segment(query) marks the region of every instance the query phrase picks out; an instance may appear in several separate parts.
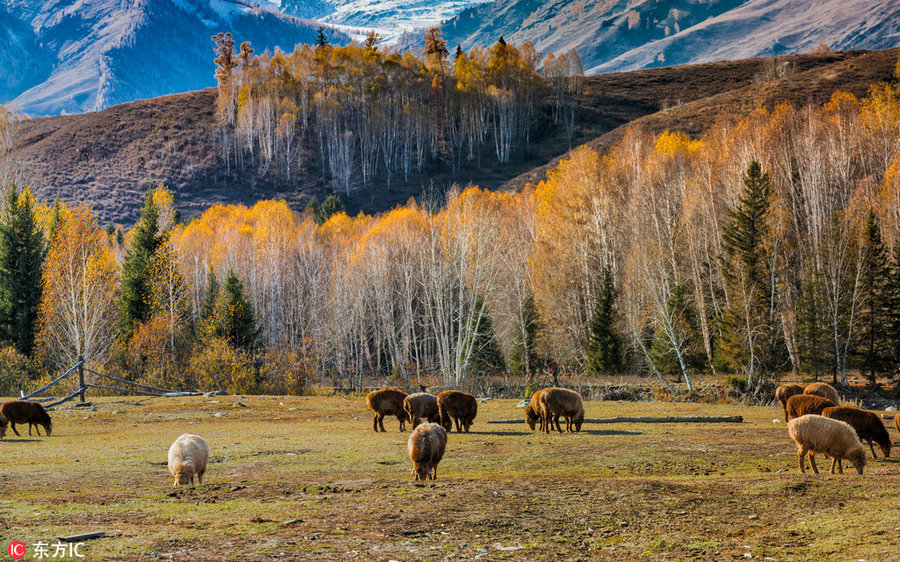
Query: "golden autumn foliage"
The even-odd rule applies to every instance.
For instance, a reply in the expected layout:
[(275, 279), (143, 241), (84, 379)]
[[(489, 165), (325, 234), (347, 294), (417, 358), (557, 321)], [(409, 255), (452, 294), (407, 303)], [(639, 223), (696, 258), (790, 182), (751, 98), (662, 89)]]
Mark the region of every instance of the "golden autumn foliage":
[[(614, 329), (622, 339), (627, 369), (659, 372), (676, 363), (684, 376), (716, 369), (749, 372), (753, 367), (717, 355), (731, 301), (723, 257), (723, 230), (743, 197), (743, 178), (751, 161), (758, 161), (772, 183), (764, 246), (777, 280), (770, 285), (772, 305), (765, 332), (783, 338), (790, 358), (784, 369), (820, 374), (827, 365), (843, 376), (852, 364), (853, 316), (859, 301), (859, 239), (870, 207), (879, 219), (887, 244), (896, 244), (900, 233), (900, 103), (892, 89), (875, 85), (865, 99), (838, 92), (824, 106), (799, 108), (785, 104), (719, 120), (701, 137), (631, 128), (603, 156), (586, 146), (573, 150), (539, 184), (515, 193), (470, 188), (450, 191), (444, 208), (432, 209), (413, 201), (377, 216), (334, 214), (319, 227), (309, 214), (293, 212), (284, 201), (261, 201), (252, 206), (215, 205), (186, 225), (174, 225), (153, 268), (155, 319), (137, 332), (132, 353), (144, 376), (158, 384), (242, 392), (301, 392), (315, 380), (362, 385), (363, 379), (396, 376), (401, 384), (438, 375), (445, 384), (474, 385), (473, 359), (487, 347), (482, 340), (488, 322), (505, 355), (521, 357), (523, 343), (574, 372), (583, 370), (592, 336), (591, 321), (608, 271), (617, 292)], [(85, 208), (64, 209), (61, 231), (51, 244), (45, 281), (48, 300), (42, 307), (42, 355), (60, 365), (79, 353), (106, 354), (95, 339), (85, 343), (68, 326), (80, 322), (77, 303), (98, 303), (90, 312), (113, 316), (102, 304), (114, 302), (116, 267), (106, 240)], [(201, 308), (211, 271), (221, 284), (230, 269), (239, 277), (262, 332), (263, 352), (242, 351), (206, 333), (190, 346), (178, 326), (201, 326)], [(452, 73), (457, 102), (467, 104), (467, 119), (480, 120), (474, 100), (486, 101), (490, 85), (522, 78), (529, 51), (475, 50), (457, 57)], [(404, 55), (324, 48), (299, 57), (281, 54), (269, 64), (295, 65), (327, 82), (345, 56), (355, 58), (376, 89), (385, 87), (374, 62), (390, 60), (431, 87), (433, 72)], [(154, 196), (161, 209), (172, 209), (171, 194), (163, 190)], [(277, 88), (260, 75), (247, 89)], [(173, 360), (185, 348), (189, 357)], [(182, 364), (181, 372), (163, 366)]]
[(67, 367), (75, 363), (79, 357), (85, 357), (92, 365), (103, 365), (112, 341), (112, 333), (115, 320), (118, 270), (105, 234), (100, 230), (91, 211), (82, 205), (71, 208), (67, 217), (62, 220), (55, 237), (50, 243), (43, 273), (43, 297), (40, 310), (40, 324), (38, 336), (38, 356), (46, 365), (59, 368)]

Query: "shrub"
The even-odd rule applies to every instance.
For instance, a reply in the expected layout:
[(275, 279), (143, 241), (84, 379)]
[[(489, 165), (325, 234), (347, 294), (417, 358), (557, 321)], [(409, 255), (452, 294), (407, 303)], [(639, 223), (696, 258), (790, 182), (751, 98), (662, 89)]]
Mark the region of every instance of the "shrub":
[(29, 389), (36, 374), (30, 360), (13, 346), (5, 346), (0, 349), (0, 396), (19, 396), (19, 390)]
[(188, 370), (195, 387), (199, 390), (223, 390), (231, 394), (251, 394), (258, 390), (257, 371), (253, 354), (243, 350), (237, 349), (221, 338), (211, 338), (204, 344), (200, 344), (191, 357)]

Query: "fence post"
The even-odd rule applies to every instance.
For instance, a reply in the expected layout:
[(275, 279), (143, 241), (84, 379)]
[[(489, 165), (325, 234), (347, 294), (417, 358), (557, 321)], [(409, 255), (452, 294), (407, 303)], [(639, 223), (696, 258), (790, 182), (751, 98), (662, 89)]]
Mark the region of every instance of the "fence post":
[(80, 400), (82, 403), (85, 402), (85, 387), (83, 362), (84, 360), (82, 356), (79, 356), (78, 358), (79, 364), (78, 371), (79, 383), (81, 391), (79, 395), (80, 395)]

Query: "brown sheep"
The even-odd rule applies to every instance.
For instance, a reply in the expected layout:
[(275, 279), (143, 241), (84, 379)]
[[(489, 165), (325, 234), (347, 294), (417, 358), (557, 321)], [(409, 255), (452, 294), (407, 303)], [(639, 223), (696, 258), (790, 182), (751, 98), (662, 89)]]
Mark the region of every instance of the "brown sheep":
[(797, 384), (780, 384), (775, 391), (775, 397), (781, 404), (784, 410), (785, 416), (785, 422), (789, 421), (787, 410), (787, 400), (792, 396), (804, 393), (804, 386)]
[(409, 395), (404, 399), (403, 407), (414, 430), (417, 427), (423, 418), (432, 423), (437, 423), (440, 419), (436, 397), (426, 392), (420, 392)]
[(437, 400), (439, 411), (440, 425), (448, 432), (452, 430), (453, 426), (453, 421), (455, 421), (457, 433), (464, 431), (468, 433), (473, 421), (477, 414), (477, 401), (472, 394), (462, 392), (454, 390), (449, 390), (437, 394)]
[(7, 425), (7, 421), (4, 416), (0, 413), (0, 438), (1, 440), (4, 436), (5, 437)]
[(395, 415), (400, 422), (399, 427), (400, 432), (405, 431), (405, 423), (407, 415), (404, 409), (404, 399), (408, 396), (405, 392), (393, 387), (387, 387), (369, 393), (366, 398), (366, 403), (368, 408), (374, 411), (373, 422), (373, 428), (375, 432), (385, 432), (383, 421), (384, 417), (388, 415)]
[(900, 432), (900, 412), (896, 412), (898, 413), (895, 413), (893, 419), (894, 425), (898, 432)]
[(890, 437), (883, 423), (877, 414), (856, 408), (836, 406), (824, 409), (822, 415), (829, 418), (844, 421), (854, 428), (860, 440), (867, 441), (873, 454), (873, 458), (877, 458), (872, 441), (878, 444), (886, 458), (890, 456), (891, 444)]
[(413, 465), (412, 472), (415, 476), (415, 480), (426, 480), (429, 476), (432, 480), (436, 479), (436, 468), (443, 456), (447, 441), (447, 433), (443, 427), (434, 423), (423, 423), (414, 429), (408, 440), (408, 453)]
[(852, 427), (844, 422), (813, 414), (807, 414), (791, 420), (788, 424), (788, 431), (791, 438), (798, 446), (798, 460), (801, 473), (805, 473), (804, 457), (809, 454), (810, 464), (814, 473), (818, 474), (814, 457), (815, 453), (822, 453), (833, 457), (831, 473), (835, 473), (835, 467), (843, 474), (841, 462), (842, 458), (850, 461), (861, 476), (866, 463), (864, 448)]
[(8, 422), (14, 433), (18, 436), (20, 436), (16, 428), (17, 423), (28, 423), (30, 437), (32, 426), (35, 426), (38, 436), (40, 436), (40, 426), (44, 427), (47, 436), (50, 436), (52, 432), (52, 422), (50, 417), (42, 405), (36, 402), (26, 401), (11, 401), (0, 404), (0, 413)]
[[(529, 402), (525, 409), (526, 422), (533, 432), (537, 423), (541, 418), (540, 409), (540, 396), (545, 389), (534, 391)], [(540, 431), (544, 430), (543, 422), (541, 421)]]
[(580, 431), (584, 418), (584, 410), (581, 396), (576, 392), (567, 389), (554, 387), (545, 389), (541, 392), (539, 399), (541, 410), (542, 427), (546, 433), (550, 432), (551, 424), (555, 423), (557, 432), (562, 433), (559, 422), (560, 415), (564, 417), (566, 422), (566, 432)]
[(837, 406), (833, 402), (820, 396), (807, 394), (795, 395), (789, 398), (786, 404), (788, 419), (793, 419), (808, 414), (814, 414), (821, 415), (823, 410), (828, 407)]
[(840, 398), (836, 390), (830, 384), (819, 382), (809, 384), (804, 390), (804, 394), (813, 395), (817, 395), (829, 400), (836, 406), (840, 406)]

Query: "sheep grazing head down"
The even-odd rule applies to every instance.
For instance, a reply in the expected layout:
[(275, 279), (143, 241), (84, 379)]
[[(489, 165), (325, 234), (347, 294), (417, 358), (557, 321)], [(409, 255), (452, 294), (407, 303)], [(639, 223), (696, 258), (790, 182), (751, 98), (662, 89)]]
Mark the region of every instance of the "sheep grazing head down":
[(582, 425), (584, 421), (584, 413), (583, 411), (573, 419), (573, 425), (575, 426), (575, 430), (579, 432), (580, 432)]
[(866, 464), (865, 449), (861, 448), (857, 451), (854, 451), (847, 459), (856, 469), (859, 475), (863, 475), (863, 470)]
[(174, 472), (175, 480), (174, 486), (183, 485), (191, 485), (196, 472), (193, 463), (185, 462), (180, 464), (176, 467)]

